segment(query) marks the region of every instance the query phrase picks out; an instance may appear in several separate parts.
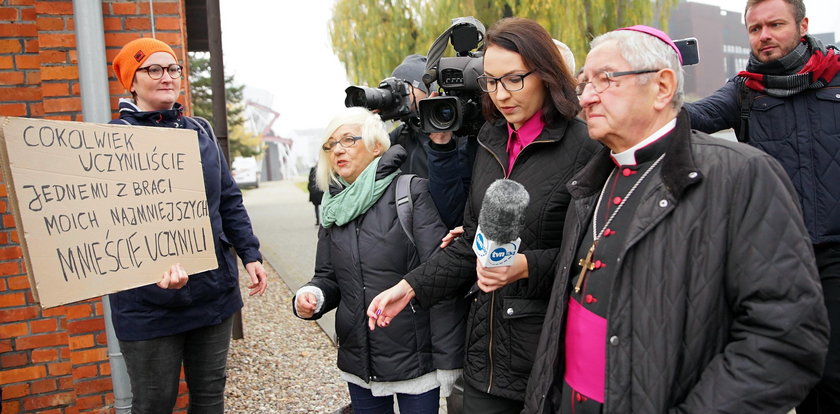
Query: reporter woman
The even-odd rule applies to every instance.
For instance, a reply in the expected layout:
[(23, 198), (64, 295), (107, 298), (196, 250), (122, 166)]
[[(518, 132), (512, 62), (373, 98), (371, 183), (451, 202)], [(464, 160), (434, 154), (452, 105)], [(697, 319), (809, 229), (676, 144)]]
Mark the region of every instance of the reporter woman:
[(347, 381), (354, 413), (392, 413), (395, 394), (402, 413), (438, 413), (439, 395), (446, 396), (458, 375), (463, 359), (463, 312), (446, 305), (423, 309), (415, 306), (393, 316), (389, 330), (372, 332), (367, 329), (365, 311), (372, 298), (432, 255), (446, 230), (431, 199), (425, 179), (414, 178), (409, 184), (413, 207), (410, 214), (412, 226), (402, 227), (396, 201), (401, 165), (406, 158), (406, 151), (399, 145), (392, 146), (380, 117), (361, 107), (343, 109), (327, 126), (317, 170), (317, 183), (324, 193), (314, 275), (308, 284), (298, 290), (293, 301), (295, 314), (304, 319), (317, 319), (336, 307), (336, 332), (339, 346), (337, 363), (343, 380)]
[(232, 315), (243, 306), (238, 284), (238, 269), (235, 258), (230, 251), (231, 245), (235, 248), (251, 279), (250, 294), (262, 294), (266, 287), (266, 274), (262, 266), (258, 240), (253, 234), (250, 221), (242, 203), (241, 194), (233, 180), (209, 124), (204, 120), (184, 116), (182, 106), (176, 102), (181, 90), (182, 69), (172, 49), (163, 42), (148, 38), (140, 38), (126, 44), (113, 60), (113, 68), (118, 80), (132, 95), (133, 99), (122, 99), (119, 104), (120, 116), (110, 123), (196, 130), (202, 166), (208, 210), (215, 244), (218, 268), (189, 277), (177, 265), (166, 272), (162, 282), (117, 293), (110, 296), (115, 329), (127, 367), (133, 395), (132, 413), (170, 413), (175, 405), (182, 364), (189, 392), (189, 411), (197, 413), (223, 413), (226, 361), (231, 335)]
[[(375, 298), (368, 309), (370, 329), (387, 326), (393, 315), (413, 299), (425, 308), (444, 298), (464, 294), (475, 281), (481, 290), (473, 299), (467, 322), (467, 337), (465, 369), (464, 413), (518, 413), (523, 407), (525, 392), (554, 276), (554, 259), (560, 247), (565, 214), (571, 198), (564, 183), (587, 162), (599, 145), (589, 139), (585, 123), (575, 118), (580, 109), (574, 89), (575, 83), (550, 35), (534, 21), (518, 18), (499, 20), (485, 36), (484, 75), (478, 79), (483, 92), (483, 111), (487, 121), (478, 134), (479, 147), (474, 164), (470, 194), (465, 211), (464, 236), (406, 276), (403, 281)], [(483, 196), (490, 183), (502, 177), (522, 183), (531, 197), (526, 211), (521, 247), (511, 267), (485, 268), (478, 263), (471, 247)]]

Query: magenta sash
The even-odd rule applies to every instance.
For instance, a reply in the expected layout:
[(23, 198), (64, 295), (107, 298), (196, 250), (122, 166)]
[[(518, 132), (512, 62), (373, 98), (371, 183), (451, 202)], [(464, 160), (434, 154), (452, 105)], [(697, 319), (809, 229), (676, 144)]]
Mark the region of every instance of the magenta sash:
[(565, 369), (564, 378), (571, 388), (587, 397), (600, 403), (604, 402), (606, 351), (606, 340), (607, 320), (586, 309), (579, 303), (572, 299), (568, 304), (565, 340)]

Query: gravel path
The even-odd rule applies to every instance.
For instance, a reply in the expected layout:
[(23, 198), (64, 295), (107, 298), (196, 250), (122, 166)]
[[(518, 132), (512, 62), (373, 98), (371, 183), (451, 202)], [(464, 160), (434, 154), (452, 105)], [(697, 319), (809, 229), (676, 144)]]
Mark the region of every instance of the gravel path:
[(336, 349), (324, 332), (314, 323), (298, 319), (291, 312), (292, 293), (271, 266), (266, 264), (269, 275), (269, 287), (262, 297), (247, 297), (248, 276), (244, 269), (240, 269), (241, 288), (245, 302), (243, 310), (244, 339), (232, 341), (228, 364), (228, 379), (226, 389), (226, 413), (332, 413), (350, 403), (345, 383), (340, 380), (336, 362)]

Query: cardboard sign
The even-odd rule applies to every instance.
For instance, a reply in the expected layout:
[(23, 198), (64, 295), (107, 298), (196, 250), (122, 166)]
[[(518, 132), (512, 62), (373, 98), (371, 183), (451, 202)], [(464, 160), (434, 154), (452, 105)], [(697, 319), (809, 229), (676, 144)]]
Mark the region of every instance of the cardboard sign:
[(157, 282), (165, 270), (175, 263), (181, 263), (190, 275), (218, 267), (206, 198), (197, 134), (194, 130), (143, 127), (0, 117), (0, 160), (24, 254), (27, 270), (36, 300), (45, 308), (69, 303)]

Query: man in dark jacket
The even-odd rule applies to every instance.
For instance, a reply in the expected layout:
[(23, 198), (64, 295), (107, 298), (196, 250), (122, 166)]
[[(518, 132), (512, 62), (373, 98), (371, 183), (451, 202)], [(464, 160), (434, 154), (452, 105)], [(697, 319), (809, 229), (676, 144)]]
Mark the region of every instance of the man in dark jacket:
[(726, 142), (691, 130), (686, 112), (681, 112), (683, 79), (678, 49), (663, 32), (641, 25), (608, 33), (594, 40), (584, 68), (585, 81), (577, 86), (591, 136), (606, 145), (568, 184), (572, 199), (566, 218), (554, 286), (528, 387), (525, 413), (784, 413), (801, 400), (821, 374), (827, 342), (827, 319), (812, 253), (793, 188), (778, 163), (766, 154), (744, 145)]
[(420, 119), (417, 114), (417, 108), (419, 101), (429, 96), (431, 92), (422, 80), (427, 60), (425, 56), (414, 54), (408, 56), (393, 70), (392, 77), (406, 81), (411, 91), (411, 103), (412, 114), (390, 133), (392, 145), (402, 145), (408, 154), (406, 161), (401, 167), (402, 172), (429, 179), (429, 188), (432, 198), (445, 225), (450, 228), (462, 225), (464, 207), (469, 189), (472, 166), (477, 144), (474, 138), (454, 136), (451, 132), (426, 134), (422, 131)]
[(323, 193), (318, 187), (316, 182), (316, 178), (317, 164), (310, 169), (308, 180), (308, 184), (307, 186), (309, 194), (309, 201), (313, 204), (315, 213), (315, 217), (316, 221), (315, 225), (318, 226), (320, 225), (320, 213), (319, 209)]
[(840, 67), (837, 50), (832, 46), (826, 47), (817, 39), (807, 34), (808, 24), (803, 0), (748, 0), (745, 12), (745, 20), (752, 52), (747, 68), (712, 95), (686, 107), (690, 115), (692, 127), (708, 133), (734, 128), (740, 140), (763, 150), (779, 161), (796, 189), (815, 253), (832, 331), (823, 379), (797, 409), (798, 414), (817, 413), (840, 413), (840, 181), (836, 177), (840, 160)]

